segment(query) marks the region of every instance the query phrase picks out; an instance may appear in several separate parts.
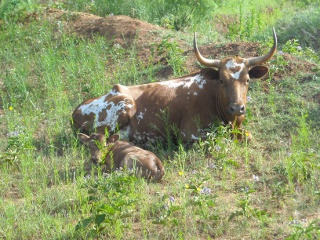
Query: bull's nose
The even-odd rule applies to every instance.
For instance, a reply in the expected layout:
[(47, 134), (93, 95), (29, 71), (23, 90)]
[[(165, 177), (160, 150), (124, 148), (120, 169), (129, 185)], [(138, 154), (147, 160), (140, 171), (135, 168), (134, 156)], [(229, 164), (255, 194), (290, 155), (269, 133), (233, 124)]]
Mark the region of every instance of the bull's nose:
[(230, 104), (229, 105), (229, 111), (232, 115), (237, 116), (238, 116), (242, 115), (246, 113), (246, 108), (244, 104), (240, 104), (232, 103)]

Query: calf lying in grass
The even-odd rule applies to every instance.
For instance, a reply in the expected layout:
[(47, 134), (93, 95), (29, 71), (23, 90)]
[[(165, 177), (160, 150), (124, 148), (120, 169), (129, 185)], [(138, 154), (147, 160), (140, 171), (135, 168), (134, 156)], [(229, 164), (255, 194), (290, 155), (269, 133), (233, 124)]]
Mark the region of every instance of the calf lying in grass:
[(98, 133), (94, 133), (89, 136), (82, 133), (78, 133), (78, 138), (90, 148), (91, 160), (94, 164), (102, 164), (102, 171), (112, 171), (118, 169), (126, 169), (130, 171), (134, 171), (138, 176), (144, 177), (148, 179), (150, 178), (154, 181), (160, 181), (164, 173), (164, 168), (162, 162), (158, 159), (156, 155), (151, 152), (147, 151), (135, 146), (131, 143), (124, 141), (119, 141), (119, 135), (112, 135), (105, 142), (105, 135)]

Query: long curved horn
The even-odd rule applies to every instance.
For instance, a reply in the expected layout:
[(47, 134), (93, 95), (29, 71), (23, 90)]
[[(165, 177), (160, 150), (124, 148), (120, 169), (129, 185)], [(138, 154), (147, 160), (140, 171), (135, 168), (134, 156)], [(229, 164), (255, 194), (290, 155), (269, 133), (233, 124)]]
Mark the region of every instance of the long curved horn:
[(208, 67), (213, 67), (218, 68), (219, 66), (220, 60), (212, 59), (214, 60), (208, 59), (202, 56), (198, 49), (197, 44), (196, 37), (196, 33), (194, 33), (194, 39), (193, 43), (194, 47), (194, 51), (197, 58), (200, 63)]
[(277, 38), (276, 33), (274, 27), (273, 29), (273, 34), (274, 42), (272, 48), (270, 50), (266, 55), (258, 57), (249, 58), (248, 60), (248, 64), (249, 66), (258, 65), (266, 62), (271, 59), (274, 54), (275, 54), (277, 46)]

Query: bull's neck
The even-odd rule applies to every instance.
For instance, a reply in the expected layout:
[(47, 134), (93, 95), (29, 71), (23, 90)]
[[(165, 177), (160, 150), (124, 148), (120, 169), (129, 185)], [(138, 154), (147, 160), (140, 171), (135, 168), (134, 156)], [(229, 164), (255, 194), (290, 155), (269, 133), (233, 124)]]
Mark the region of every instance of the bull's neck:
[(217, 115), (220, 120), (225, 124), (228, 124), (230, 120), (231, 122), (235, 119), (231, 119), (229, 114), (226, 111), (226, 106), (223, 105), (226, 105), (222, 102), (220, 96), (219, 98), (219, 94), (218, 93), (214, 102), (215, 106), (217, 110)]
[(227, 107), (225, 102), (221, 101), (220, 88), (220, 84), (215, 81), (211, 81), (210, 83), (209, 81), (210, 88), (208, 85), (207, 91), (205, 94), (208, 96), (210, 96), (210, 103), (209, 105), (211, 109), (213, 115), (215, 115), (219, 120), (220, 121), (226, 124), (227, 124), (234, 121), (234, 117), (230, 116), (231, 115), (227, 113)]

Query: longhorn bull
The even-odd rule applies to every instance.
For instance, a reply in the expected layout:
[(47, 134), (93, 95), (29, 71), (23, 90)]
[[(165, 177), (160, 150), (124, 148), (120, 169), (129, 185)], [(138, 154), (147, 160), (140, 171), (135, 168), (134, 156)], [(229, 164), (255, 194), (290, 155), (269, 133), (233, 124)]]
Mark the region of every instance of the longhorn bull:
[[(200, 63), (207, 67), (195, 73), (171, 80), (131, 86), (123, 86), (117, 83), (106, 95), (86, 100), (75, 109), (72, 115), (74, 128), (87, 134), (94, 131), (103, 133), (107, 130), (110, 134), (119, 130), (123, 138), (133, 142), (144, 143), (157, 140), (165, 140), (167, 132), (167, 125), (178, 128), (183, 142), (189, 142), (202, 138), (202, 132), (217, 120), (227, 123), (231, 122), (234, 127), (240, 127), (245, 118), (248, 88), (250, 79), (263, 77), (268, 71), (267, 66), (260, 66), (272, 58), (276, 51), (277, 41), (275, 30), (273, 28), (273, 35), (274, 43), (270, 50), (263, 56), (248, 58), (236, 57), (227, 57), (220, 60), (214, 59), (208, 59), (202, 56), (198, 49), (195, 34), (194, 38), (194, 50), (196, 57)], [(165, 120), (161, 117), (165, 114)]]

